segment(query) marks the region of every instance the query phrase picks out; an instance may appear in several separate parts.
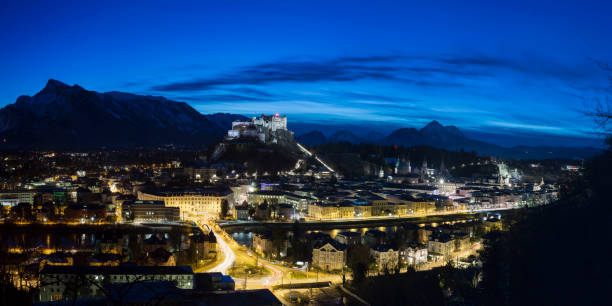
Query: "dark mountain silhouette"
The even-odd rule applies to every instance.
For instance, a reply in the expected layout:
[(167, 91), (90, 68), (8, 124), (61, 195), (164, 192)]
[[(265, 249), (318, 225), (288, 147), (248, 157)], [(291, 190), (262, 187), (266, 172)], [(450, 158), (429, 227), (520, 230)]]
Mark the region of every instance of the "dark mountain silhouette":
[(342, 130), (337, 132), (330, 136), (328, 140), (331, 142), (344, 142), (355, 143), (359, 143), (363, 142), (363, 139), (362, 139), (351, 132), (346, 130)]
[(227, 121), (231, 122), (234, 115), (216, 114), (209, 117), (201, 114), (186, 103), (172, 101), (162, 97), (146, 96), (117, 92), (100, 93), (86, 90), (77, 85), (70, 86), (51, 78), (43, 90), (33, 96), (20, 96), (15, 103), (0, 109), (0, 134), (4, 148), (22, 149), (37, 148), (53, 148), (64, 149), (110, 147), (146, 147), (164, 144), (172, 144), (182, 146), (198, 147), (212, 144), (221, 138), (227, 128)]
[(585, 158), (594, 156), (601, 153), (601, 149), (591, 148), (555, 147), (547, 146), (526, 146), (504, 147), (472, 139), (467, 137), (455, 126), (444, 126), (434, 120), (421, 129), (417, 130), (413, 128), (399, 129), (393, 132), (388, 136), (381, 140), (381, 144), (410, 146), (425, 145), (453, 151), (461, 150), (470, 151), (475, 151), (482, 155), (492, 155), (507, 158), (530, 159), (563, 158)]
[(526, 146), (504, 147), (472, 139), (466, 136), (456, 126), (444, 126), (436, 121), (432, 121), (419, 130), (414, 128), (403, 128), (395, 130), (387, 136), (382, 138), (378, 138), (373, 135), (367, 135), (363, 137), (359, 137), (348, 131), (340, 131), (333, 135), (327, 138), (321, 133), (316, 142), (309, 140), (314, 138), (314, 134), (308, 133), (298, 137), (298, 141), (305, 138), (310, 142), (303, 142), (308, 145), (316, 145), (324, 143), (339, 142), (362, 143), (374, 143), (386, 145), (395, 145), (408, 147), (417, 146), (429, 146), (454, 151), (475, 151), (481, 155), (491, 155), (506, 158), (529, 159), (564, 158), (587, 158), (600, 154), (602, 150), (595, 148), (583, 148), (561, 147), (539, 146)]
[(325, 135), (322, 132), (318, 131), (312, 131), (307, 133), (306, 133), (296, 137), (296, 141), (303, 144), (311, 146), (317, 145), (329, 142)]
[(478, 152), (488, 152), (494, 148), (496, 149), (500, 147), (468, 138), (455, 126), (444, 126), (434, 120), (421, 129), (417, 130), (413, 128), (405, 128), (396, 130), (386, 137), (381, 140), (381, 144), (410, 146), (425, 145), (437, 147), (452, 150), (458, 150), (463, 148), (465, 150), (474, 150)]
[[(203, 147), (217, 142), (231, 126), (231, 121), (246, 120), (245, 116), (222, 113), (203, 115), (185, 103), (168, 100), (163, 97), (147, 96), (118, 92), (100, 93), (86, 90), (77, 85), (70, 86), (51, 78), (43, 90), (33, 96), (20, 96), (15, 103), (0, 108), (0, 149), (77, 149), (150, 147), (169, 144), (188, 147)], [(382, 139), (374, 133), (359, 136), (348, 130), (338, 130), (328, 138), (317, 130), (297, 137), (298, 141), (308, 145), (316, 145), (329, 142), (374, 143), (389, 145), (416, 146), (425, 145), (455, 151), (460, 150), (475, 151), (483, 155), (526, 159), (557, 158), (587, 158), (601, 153), (601, 149), (536, 146), (520, 146), (509, 148), (491, 144), (466, 137), (459, 129), (453, 126), (443, 126), (435, 120), (419, 130), (411, 128), (397, 129)]]
[(232, 122), (235, 121), (244, 121), (249, 120), (249, 118), (245, 116), (237, 114), (223, 113), (213, 113), (215, 114), (204, 115), (207, 119), (214, 123), (223, 129), (224, 131), (232, 128)]

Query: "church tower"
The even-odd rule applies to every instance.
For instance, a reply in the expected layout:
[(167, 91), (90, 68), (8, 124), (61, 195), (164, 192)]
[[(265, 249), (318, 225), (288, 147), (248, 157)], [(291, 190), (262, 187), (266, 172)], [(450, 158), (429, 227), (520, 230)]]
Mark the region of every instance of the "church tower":
[(425, 180), (428, 176), (428, 171), (427, 160), (425, 159), (424, 158), (423, 163), (421, 170), (421, 179), (424, 183)]
[(398, 172), (400, 165), (400, 160), (399, 155), (396, 160), (394, 171), (394, 174), (397, 175), (398, 173)]

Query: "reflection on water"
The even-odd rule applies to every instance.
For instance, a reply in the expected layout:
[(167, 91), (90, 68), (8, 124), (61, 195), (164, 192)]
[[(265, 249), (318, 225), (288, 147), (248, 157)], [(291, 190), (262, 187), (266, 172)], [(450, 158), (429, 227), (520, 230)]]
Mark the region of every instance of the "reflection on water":
[(0, 230), (0, 247), (12, 249), (14, 248), (23, 249), (54, 249), (59, 251), (64, 250), (92, 250), (96, 248), (101, 240), (112, 240), (123, 244), (123, 246), (128, 246), (130, 243), (138, 245), (155, 234), (160, 238), (165, 238), (168, 242), (169, 246), (179, 248), (181, 244), (185, 242), (194, 229), (189, 227), (177, 227), (153, 228), (139, 227), (137, 232), (131, 229), (133, 228), (125, 227), (120, 229), (102, 230), (95, 230), (78, 228), (56, 232), (49, 228), (43, 230), (35, 228), (22, 227), (8, 230), (8, 229)]
[(252, 243), (252, 239), (253, 233), (251, 232), (238, 232), (233, 234), (232, 235), (233, 239), (238, 243), (241, 245), (244, 245), (250, 247)]
[[(360, 232), (362, 236), (369, 230), (373, 229), (382, 231), (388, 234), (393, 234), (397, 230), (397, 226), (389, 226), (385, 227), (378, 227), (374, 228), (362, 227), (347, 229), (316, 230), (308, 230), (304, 232), (308, 234), (319, 232), (324, 233), (330, 235), (332, 239), (335, 239), (338, 234), (342, 232), (348, 231), (355, 232)], [(256, 231), (244, 231), (240, 232), (235, 232), (231, 234), (232, 238), (239, 244), (251, 247), (252, 243), (253, 234), (258, 232)], [(293, 234), (293, 231), (287, 231), (288, 234)]]
[[(402, 225), (391, 225), (387, 226), (382, 226), (370, 228), (366, 227), (341, 228), (326, 230), (306, 230), (305, 233), (308, 234), (319, 232), (330, 235), (332, 239), (335, 239), (338, 234), (346, 231), (355, 232), (359, 232), (362, 236), (366, 234), (367, 231), (372, 230), (378, 230), (386, 233), (388, 237), (393, 235)], [(244, 245), (250, 247), (252, 243), (253, 234), (264, 230), (243, 231), (230, 233), (235, 241), (241, 245)], [(434, 227), (438, 227), (442, 225), (449, 226), (463, 224), (476, 220), (471, 218), (469, 219), (455, 220), (438, 222), (414, 223), (409, 223), (420, 228), (428, 226)], [(294, 233), (291, 230), (285, 231), (290, 235)]]

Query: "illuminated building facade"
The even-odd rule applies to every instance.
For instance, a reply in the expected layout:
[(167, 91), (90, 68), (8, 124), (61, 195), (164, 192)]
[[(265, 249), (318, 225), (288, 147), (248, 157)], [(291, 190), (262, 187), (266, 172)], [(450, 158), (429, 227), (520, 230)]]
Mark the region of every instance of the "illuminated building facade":
[(380, 271), (386, 269), (391, 270), (395, 269), (398, 265), (399, 259), (399, 252), (391, 248), (381, 246), (370, 249), (370, 255), (373, 257), (377, 267)]
[(282, 239), (277, 246), (275, 244), (271, 233), (267, 232), (268, 233), (258, 233), (253, 235), (252, 246), (253, 250), (257, 253), (266, 257), (277, 258), (277, 255), (282, 258), (287, 255), (287, 249), (288, 245), (286, 239)]
[(163, 201), (142, 201), (125, 201), (122, 205), (122, 219), (127, 221), (142, 222), (175, 222), (180, 221), (180, 208), (176, 207), (171, 207), (165, 206)]
[(415, 265), (425, 263), (427, 262), (428, 250), (427, 246), (416, 244), (412, 244), (414, 245), (409, 245), (400, 251), (400, 259), (404, 264), (411, 265)]
[(36, 195), (36, 192), (26, 191), (11, 191), (9, 192), (0, 192), (0, 204), (3, 206), (10, 207), (15, 206), (19, 203), (25, 203), (34, 204), (34, 199)]
[(414, 215), (425, 215), (434, 212), (436, 208), (435, 205), (435, 201), (427, 200), (416, 199), (414, 200), (408, 201), (407, 204), (409, 205), (409, 209), (412, 209)]
[(445, 258), (449, 257), (456, 248), (454, 240), (450, 236), (443, 234), (437, 235), (432, 235), (431, 239), (428, 242), (428, 252), (433, 255), (441, 256), (441, 257)]
[(327, 271), (342, 270), (345, 264), (346, 260), (346, 246), (336, 241), (330, 240), (325, 242), (317, 243), (313, 248), (312, 265), (320, 269)]
[(312, 204), (308, 206), (308, 216), (315, 219), (324, 219), (347, 218), (354, 217), (355, 213), (354, 207), (350, 203), (343, 202), (339, 203), (319, 204)]
[(275, 206), (279, 204), (285, 203), (285, 192), (281, 191), (271, 190), (263, 190), (259, 191), (255, 191), (248, 194), (248, 203), (252, 206), (260, 205), (265, 201), (270, 205)]
[(167, 207), (178, 207), (182, 214), (201, 215), (206, 214), (214, 218), (218, 217), (221, 211), (222, 201), (226, 200), (231, 203), (232, 190), (226, 188), (194, 188), (196, 189), (182, 190), (154, 191), (150, 192), (138, 191), (138, 200), (155, 201), (163, 201)]
[(227, 132), (226, 139), (230, 140), (242, 138), (255, 138), (264, 143), (274, 143), (293, 142), (293, 132), (287, 130), (287, 117), (276, 114), (272, 116), (267, 116), (262, 114), (261, 117), (254, 117), (249, 121), (236, 121), (232, 122), (232, 129)]

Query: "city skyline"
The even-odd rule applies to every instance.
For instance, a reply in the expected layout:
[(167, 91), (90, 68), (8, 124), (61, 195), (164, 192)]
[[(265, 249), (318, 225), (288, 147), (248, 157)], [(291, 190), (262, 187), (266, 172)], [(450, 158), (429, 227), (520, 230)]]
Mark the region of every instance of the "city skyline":
[(141, 1), (6, 1), (0, 11), (0, 161), (0, 305), (504, 305), (606, 305), (611, 262), (594, 254), (604, 253), (612, 216), (608, 206), (612, 181), (612, 14), (612, 1), (409, 1), (315, 0)]
[(20, 94), (34, 95), (49, 77), (97, 91), (117, 91), (165, 96), (169, 99), (186, 102), (202, 113), (226, 112), (250, 115), (265, 113), (284, 113), (297, 122), (343, 125), (385, 124), (394, 127), (420, 127), (432, 120), (455, 126), (484, 140), (496, 139), (500, 134), (509, 139), (506, 144), (601, 145), (591, 119), (582, 113), (586, 106), (609, 92), (607, 74), (599, 67), (609, 62), (611, 26), (604, 13), (610, 8), (608, 3), (556, 4), (553, 10), (546, 4), (490, 6), (486, 3), (462, 4), (444, 3), (445, 11), (432, 4), (412, 5), (392, 3), (372, 7), (366, 3), (355, 5), (340, 2), (303, 7), (294, 3), (235, 3), (226, 4), (185, 4), (177, 8), (155, 3), (145, 7), (136, 4), (42, 3), (31, 5), (13, 3), (2, 13), (3, 27), (9, 30), (0, 35), (11, 47), (2, 50), (5, 72), (0, 83), (1, 106), (13, 103)]

